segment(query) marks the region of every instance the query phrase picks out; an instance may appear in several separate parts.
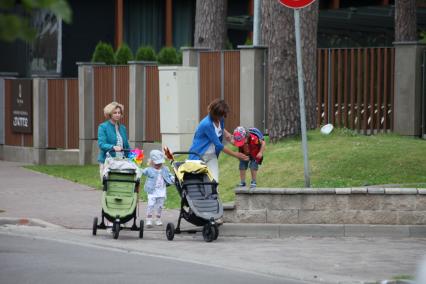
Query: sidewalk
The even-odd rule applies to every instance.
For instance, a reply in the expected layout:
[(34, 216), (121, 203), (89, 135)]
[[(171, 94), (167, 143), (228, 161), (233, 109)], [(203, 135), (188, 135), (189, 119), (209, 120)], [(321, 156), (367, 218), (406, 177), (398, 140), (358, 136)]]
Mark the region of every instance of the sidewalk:
[[(23, 164), (10, 162), (0, 161), (0, 217), (27, 218), (34, 218), (43, 220), (47, 222), (73, 229), (88, 229), (92, 227), (93, 219), (96, 216), (101, 217), (101, 199), (102, 191), (98, 190), (62, 179), (53, 177), (26, 169), (22, 167)], [(176, 223), (178, 215), (178, 210), (164, 210), (163, 217), (163, 223), (172, 222)], [(145, 203), (139, 202), (139, 219), (145, 216)]]
[[(354, 227), (363, 238), (345, 236), (346, 228), (342, 225), (304, 225), (224, 224), (220, 231), (221, 237), (214, 243), (204, 243), (201, 236), (184, 235), (175, 237), (173, 242), (166, 241), (164, 232), (165, 226), (157, 227), (146, 233), (142, 242), (131, 232), (123, 234), (118, 241), (113, 239), (105, 232), (101, 232), (95, 239), (90, 233), (93, 217), (101, 215), (101, 191), (61, 179), (24, 169), (22, 164), (0, 161), (0, 230), (4, 233), (9, 230), (6, 224), (27, 223), (26, 218), (31, 219), (29, 224), (34, 226), (17, 226), (17, 230), (28, 230), (29, 236), (36, 233), (43, 237), (72, 241), (76, 243), (89, 243), (101, 246), (109, 245), (127, 250), (138, 250), (148, 253), (190, 261), (205, 263), (207, 254), (210, 264), (280, 276), (286, 276), (323, 283), (364, 283), (359, 280), (378, 280), (404, 274), (413, 275), (419, 261), (424, 254), (426, 238), (407, 238), (403, 227), (375, 227), (379, 229), (366, 235), (363, 227)], [(178, 210), (165, 210), (163, 219), (164, 223), (177, 221)], [(56, 229), (51, 226), (37, 231), (36, 225), (44, 228), (45, 221), (73, 230)], [(145, 203), (140, 203), (140, 219), (145, 213)], [(241, 236), (234, 238), (223, 236)]]
[[(23, 168), (23, 164), (3, 161), (0, 160), (0, 217), (25, 218), (34, 218), (72, 229), (91, 229), (94, 216), (101, 217), (101, 199), (102, 191), (62, 179), (53, 177)], [(264, 238), (282, 238), (303, 236), (308, 237), (367, 237), (422, 238), (426, 237), (426, 226), (357, 225), (331, 224), (236, 224), (225, 223), (220, 230), (221, 236), (251, 237)], [(176, 225), (180, 210), (174, 209), (164, 209), (162, 219), (164, 226), (158, 227), (154, 226), (151, 230), (164, 230), (167, 223), (172, 222)], [(145, 218), (146, 203), (139, 202), (138, 219)], [(183, 220), (182, 227), (184, 228), (192, 225)]]

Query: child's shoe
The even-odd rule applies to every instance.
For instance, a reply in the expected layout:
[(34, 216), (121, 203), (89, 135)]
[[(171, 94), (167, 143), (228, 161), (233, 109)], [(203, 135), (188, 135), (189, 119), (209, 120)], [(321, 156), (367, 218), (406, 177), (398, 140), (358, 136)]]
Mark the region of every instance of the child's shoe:
[(146, 225), (148, 228), (152, 227), (152, 219), (151, 218), (147, 218), (146, 221)]
[(250, 188), (256, 188), (257, 184), (256, 185), (256, 181), (251, 181), (250, 186)]
[(157, 226), (162, 226), (163, 224), (161, 220), (162, 219), (157, 219), (155, 223), (156, 223)]
[(238, 184), (236, 185), (239, 187), (245, 187), (246, 186), (246, 182), (244, 181), (242, 181)]

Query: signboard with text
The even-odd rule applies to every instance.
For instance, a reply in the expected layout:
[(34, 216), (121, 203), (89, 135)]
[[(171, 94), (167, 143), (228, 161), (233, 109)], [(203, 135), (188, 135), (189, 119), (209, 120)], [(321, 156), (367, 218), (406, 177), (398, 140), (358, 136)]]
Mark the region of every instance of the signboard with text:
[(11, 123), (12, 127), (12, 131), (16, 133), (32, 133), (32, 80), (13, 80), (12, 87), (12, 106), (11, 110), (12, 114), (11, 116), (12, 120)]

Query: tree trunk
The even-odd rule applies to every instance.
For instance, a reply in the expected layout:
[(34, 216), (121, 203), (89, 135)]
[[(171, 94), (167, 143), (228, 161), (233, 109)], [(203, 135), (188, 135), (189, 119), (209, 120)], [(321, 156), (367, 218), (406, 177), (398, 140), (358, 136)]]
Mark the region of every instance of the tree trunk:
[(227, 36), (226, 24), (227, 6), (227, 0), (197, 0), (196, 3), (195, 31), (194, 36), (194, 47), (205, 47), (216, 50), (224, 49)]
[(417, 41), (417, 34), (416, 11), (416, 0), (395, 0), (395, 42), (412, 41)]
[[(269, 47), (268, 52), (268, 128), (271, 141), (275, 142), (284, 137), (291, 136), (301, 133), (300, 124), (300, 115), (298, 91), (297, 68), (295, 42), (294, 11), (279, 4), (278, 1), (262, 1), (262, 34), (263, 38), (262, 42)], [(318, 14), (318, 0), (309, 7), (303, 9), (301, 13), (301, 36), (303, 57), (302, 55), (304, 75), (307, 128), (316, 128), (316, 57)]]

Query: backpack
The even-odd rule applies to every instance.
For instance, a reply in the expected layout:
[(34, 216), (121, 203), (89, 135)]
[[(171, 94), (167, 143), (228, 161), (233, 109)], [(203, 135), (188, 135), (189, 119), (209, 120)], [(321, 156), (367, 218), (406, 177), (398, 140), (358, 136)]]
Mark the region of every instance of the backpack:
[(248, 131), (249, 129), (249, 133), (256, 135), (260, 140), (264, 140), (264, 136), (260, 130), (256, 128), (249, 128)]

